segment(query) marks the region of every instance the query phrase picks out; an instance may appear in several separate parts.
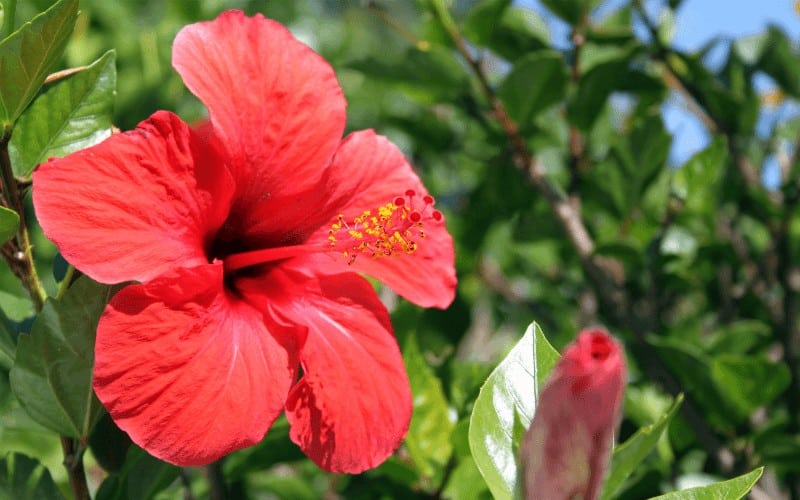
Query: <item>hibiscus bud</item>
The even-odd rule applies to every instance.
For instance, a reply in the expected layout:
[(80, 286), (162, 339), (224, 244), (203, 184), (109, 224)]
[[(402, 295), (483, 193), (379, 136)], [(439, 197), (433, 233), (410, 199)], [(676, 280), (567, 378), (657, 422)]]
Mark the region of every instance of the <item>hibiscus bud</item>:
[(593, 500), (599, 497), (613, 442), (613, 433), (619, 421), (625, 381), (625, 364), (622, 350), (604, 329), (593, 328), (582, 331), (575, 342), (567, 347), (562, 357), (551, 373), (537, 403), (535, 416), (521, 444), (520, 470), (524, 499), (529, 500), (552, 500), (571, 499)]

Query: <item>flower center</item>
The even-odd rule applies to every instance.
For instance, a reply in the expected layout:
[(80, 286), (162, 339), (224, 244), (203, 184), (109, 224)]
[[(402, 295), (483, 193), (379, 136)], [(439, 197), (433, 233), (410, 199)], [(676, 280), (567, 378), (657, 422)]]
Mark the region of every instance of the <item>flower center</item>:
[(263, 249), (229, 255), (224, 260), (225, 271), (230, 272), (256, 265), (308, 254), (338, 251), (350, 265), (360, 256), (366, 256), (374, 259), (397, 255), (413, 254), (417, 249), (419, 240), (426, 238), (424, 228), (426, 223), (440, 223), (443, 219), (442, 213), (432, 207), (436, 201), (429, 195), (420, 196), (413, 190), (407, 190), (404, 196), (398, 196), (392, 201), (376, 209), (366, 210), (351, 220), (346, 220), (341, 213), (329, 229), (327, 243), (321, 242)]
[(442, 213), (432, 208), (435, 201), (430, 195), (423, 196), (420, 201), (415, 201), (416, 193), (412, 190), (407, 190), (404, 197), (396, 197), (393, 201), (374, 210), (367, 210), (348, 223), (341, 214), (331, 227), (328, 238), (331, 248), (341, 251), (348, 264), (352, 264), (360, 254), (375, 258), (387, 257), (398, 254), (412, 254), (417, 250), (418, 240), (425, 238), (424, 225), (428, 220), (438, 222), (442, 220)]

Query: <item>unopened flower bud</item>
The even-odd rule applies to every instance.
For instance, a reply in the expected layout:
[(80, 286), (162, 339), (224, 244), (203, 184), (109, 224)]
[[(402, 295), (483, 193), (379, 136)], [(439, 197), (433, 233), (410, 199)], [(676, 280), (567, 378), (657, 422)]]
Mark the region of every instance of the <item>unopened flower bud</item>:
[(526, 500), (593, 500), (598, 498), (612, 448), (614, 431), (619, 421), (626, 375), (624, 356), (621, 348), (605, 330), (596, 328), (582, 331), (575, 342), (566, 348), (562, 358), (553, 370), (540, 396), (533, 421), (522, 442), (520, 460), (523, 495)]

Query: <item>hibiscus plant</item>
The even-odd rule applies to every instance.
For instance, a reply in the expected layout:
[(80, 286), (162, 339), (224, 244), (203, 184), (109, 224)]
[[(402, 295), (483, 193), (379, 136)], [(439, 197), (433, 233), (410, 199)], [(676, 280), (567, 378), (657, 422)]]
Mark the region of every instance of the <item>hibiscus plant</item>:
[[(779, 29), (690, 53), (672, 46), (670, 24), (683, 1), (600, 0), (347, 2), (211, 1), (0, 0), (0, 318), (0, 499), (301, 498), (605, 499), (800, 498), (800, 323), (798, 317), (797, 205), (800, 200), (800, 47)], [(667, 111), (678, 106), (703, 130), (703, 146), (690, 153), (665, 125)], [(709, 62), (711, 49), (724, 51), (724, 64)]]

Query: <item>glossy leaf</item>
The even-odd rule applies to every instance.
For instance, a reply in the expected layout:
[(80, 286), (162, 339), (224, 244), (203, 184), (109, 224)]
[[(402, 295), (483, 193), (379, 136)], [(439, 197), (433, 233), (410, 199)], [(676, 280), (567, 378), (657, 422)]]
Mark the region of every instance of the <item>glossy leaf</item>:
[(526, 129), (537, 114), (560, 101), (566, 93), (568, 78), (568, 72), (562, 56), (558, 53), (553, 51), (542, 51), (530, 55), (518, 61), (500, 86), (498, 94), (512, 118), (522, 129)]
[(662, 435), (675, 415), (683, 400), (682, 395), (677, 397), (668, 411), (652, 424), (641, 428), (632, 436), (614, 449), (609, 473), (606, 479), (601, 498), (604, 500), (614, 498), (614, 495), (624, 483), (627, 478), (639, 467), (644, 459), (653, 451)]
[(63, 496), (54, 482), (47, 468), (36, 460), (20, 453), (10, 453), (0, 460), (0, 498), (19, 500), (63, 499)]
[(13, 238), (17, 231), (19, 226), (19, 215), (14, 210), (1, 206), (0, 207), (0, 246)]
[(711, 484), (706, 486), (699, 487), (673, 492), (650, 499), (653, 500), (737, 500), (744, 497), (760, 479), (764, 468), (761, 467), (748, 473), (729, 480)]
[(37, 93), (48, 73), (61, 56), (75, 24), (79, 0), (60, 0), (45, 11), (23, 25), (15, 32), (0, 42), (0, 72), (3, 76), (0, 80), (0, 136), (9, 133), (13, 124)]
[(15, 364), (11, 372), (11, 383), (14, 394), (31, 417), (41, 424), (63, 435), (75, 438), (86, 438), (101, 415), (103, 410), (93, 391), (91, 383), (94, 354), (95, 331), (101, 314), (112, 292), (112, 287), (96, 283), (83, 276), (71, 286), (61, 301), (48, 300), (34, 323), (30, 334), (21, 335), (18, 341)]
[(111, 134), (112, 111), (116, 84), (115, 52), (109, 51), (87, 68), (55, 84), (34, 100), (33, 104), (23, 113), (16, 125), (9, 147), (9, 152), (16, 177), (28, 178), (37, 165), (52, 157), (61, 157), (73, 152), (99, 143)]
[(518, 444), (514, 442), (515, 419), (525, 419), (517, 424), (527, 427), (534, 416), (539, 389), (543, 385), (547, 376), (560, 357), (544, 336), (538, 324), (532, 322), (522, 338), (501, 362), (488, 378), (475, 402), (469, 427), (469, 444), (476, 464), (494, 497), (499, 500), (512, 498), (516, 489), (517, 477), (516, 452)]
[(403, 354), (413, 396), (413, 412), (405, 444), (412, 459), (423, 476), (435, 477), (441, 473), (452, 454), (451, 434), (455, 424), (451, 419), (448, 402), (442, 389), (441, 382), (426, 362), (414, 336), (410, 335), (404, 345)]

